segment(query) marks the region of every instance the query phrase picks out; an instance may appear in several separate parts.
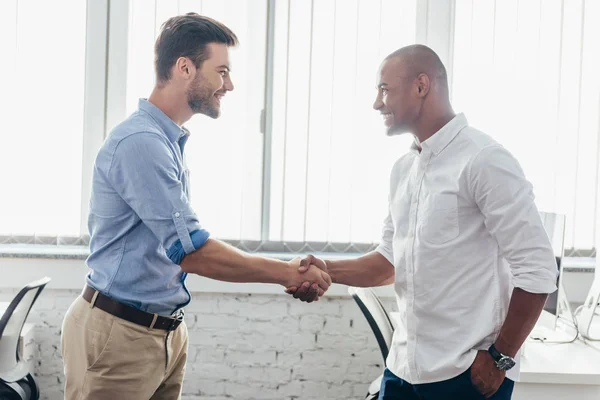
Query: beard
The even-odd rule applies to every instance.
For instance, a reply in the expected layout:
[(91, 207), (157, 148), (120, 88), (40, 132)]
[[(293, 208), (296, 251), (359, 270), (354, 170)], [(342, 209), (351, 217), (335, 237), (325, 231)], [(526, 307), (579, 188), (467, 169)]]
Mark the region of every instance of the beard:
[(188, 105), (195, 115), (199, 113), (214, 119), (218, 118), (220, 114), (220, 110), (218, 106), (213, 103), (214, 92), (205, 86), (205, 79), (199, 74), (192, 83), (187, 92), (187, 99)]

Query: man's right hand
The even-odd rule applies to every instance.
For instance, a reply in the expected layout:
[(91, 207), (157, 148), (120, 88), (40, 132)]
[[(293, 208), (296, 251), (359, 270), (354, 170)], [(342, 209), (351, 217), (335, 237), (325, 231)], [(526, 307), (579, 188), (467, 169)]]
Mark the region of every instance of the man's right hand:
[(307, 291), (305, 296), (308, 302), (317, 301), (319, 296), (323, 295), (332, 283), (331, 278), (326, 271), (318, 268), (314, 265), (308, 264), (298, 257), (288, 262), (291, 268), (289, 279), (285, 285), (288, 288), (292, 287), (297, 288), (304, 288), (302, 292)]
[[(320, 288), (317, 285), (309, 283), (307, 278), (301, 285), (287, 287), (285, 292), (304, 302), (318, 301), (319, 297), (323, 295), (325, 291)], [(325, 261), (312, 255), (309, 255), (300, 261), (300, 266), (297, 271), (304, 274), (312, 266), (319, 268), (322, 271), (328, 274), (328, 270)]]

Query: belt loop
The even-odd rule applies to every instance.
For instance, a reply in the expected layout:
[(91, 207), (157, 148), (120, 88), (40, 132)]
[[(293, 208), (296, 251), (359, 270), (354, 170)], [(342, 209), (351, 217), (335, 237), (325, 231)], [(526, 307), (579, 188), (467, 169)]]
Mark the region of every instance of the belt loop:
[(154, 313), (153, 315), (153, 319), (151, 324), (150, 325), (148, 329), (150, 330), (153, 329), (154, 326), (157, 320), (158, 316), (158, 314)]
[(99, 293), (99, 291), (95, 291), (95, 292), (91, 300), (90, 301), (90, 308), (94, 308), (95, 304), (96, 301)]

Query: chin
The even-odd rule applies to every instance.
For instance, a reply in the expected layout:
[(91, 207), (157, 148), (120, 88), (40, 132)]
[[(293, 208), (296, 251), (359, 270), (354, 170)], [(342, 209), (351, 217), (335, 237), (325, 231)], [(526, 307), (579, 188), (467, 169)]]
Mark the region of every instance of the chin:
[(221, 115), (220, 102), (216, 104), (212, 104), (207, 113), (207, 115), (213, 119), (216, 119), (220, 117)]
[(395, 124), (388, 127), (387, 126), (386, 135), (389, 136), (395, 136), (404, 134), (409, 132), (407, 128), (401, 125)]
[(211, 114), (208, 116), (211, 117), (212, 119), (216, 119), (220, 117), (221, 116), (221, 112), (220, 109), (213, 109), (215, 110), (211, 110)]
[(200, 112), (204, 115), (212, 119), (216, 119), (220, 117), (221, 113), (219, 108), (210, 108)]

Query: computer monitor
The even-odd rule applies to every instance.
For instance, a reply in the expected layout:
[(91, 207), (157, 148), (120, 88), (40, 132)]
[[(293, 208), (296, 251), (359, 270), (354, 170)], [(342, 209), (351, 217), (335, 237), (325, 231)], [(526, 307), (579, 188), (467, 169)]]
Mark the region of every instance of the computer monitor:
[[(566, 312), (570, 314), (570, 308), (564, 292), (562, 283), (563, 271), (562, 263), (564, 254), (564, 236), (566, 221), (565, 215), (552, 213), (541, 212), (540, 216), (542, 220), (547, 234), (549, 238), (554, 252), (557, 270), (558, 271), (556, 285), (558, 290), (548, 296), (544, 309), (546, 311), (554, 316), (554, 322), (553, 327), (556, 327), (556, 322), (560, 315)], [(571, 318), (573, 315), (567, 315)]]
[[(562, 279), (561, 281), (562, 273), (562, 269), (561, 267), (562, 259), (558, 257), (555, 257), (558, 271), (558, 274), (556, 284), (558, 290), (548, 295), (547, 301), (544, 306), (544, 310), (558, 317), (559, 309), (559, 292), (562, 292), (561, 288)], [(561, 294), (560, 298), (562, 297), (562, 293)]]

